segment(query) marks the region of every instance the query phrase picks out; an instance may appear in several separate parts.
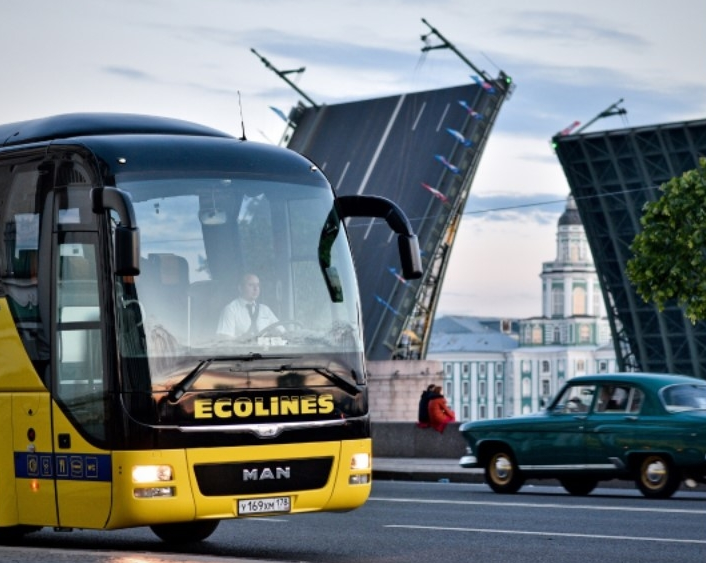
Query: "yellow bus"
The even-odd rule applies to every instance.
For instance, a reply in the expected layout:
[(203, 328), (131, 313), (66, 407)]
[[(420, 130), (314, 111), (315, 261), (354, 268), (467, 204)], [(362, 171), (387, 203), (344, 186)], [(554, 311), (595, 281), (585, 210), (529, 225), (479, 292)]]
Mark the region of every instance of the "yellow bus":
[[(421, 275), (418, 241), (399, 206), (376, 196), (337, 196), (321, 171), (311, 161), (287, 149), (246, 141), (198, 124), (161, 117), (102, 113), (61, 115), (0, 126), (0, 540), (9, 541), (37, 529), (114, 529), (147, 525), (167, 543), (205, 540), (223, 519), (290, 513), (351, 510), (366, 502), (371, 487), (371, 442), (359, 295), (344, 219), (351, 216), (383, 217), (397, 234), (404, 277), (414, 279)], [(242, 279), (258, 285), (258, 302), (267, 326), (257, 316), (241, 334), (227, 311), (245, 297), (237, 293)]]

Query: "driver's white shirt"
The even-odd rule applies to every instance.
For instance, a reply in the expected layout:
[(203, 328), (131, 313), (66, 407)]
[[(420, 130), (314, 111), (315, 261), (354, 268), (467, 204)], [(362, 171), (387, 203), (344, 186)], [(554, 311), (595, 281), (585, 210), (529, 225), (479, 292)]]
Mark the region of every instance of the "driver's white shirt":
[[(247, 306), (250, 302), (242, 298), (237, 298), (225, 307), (220, 316), (217, 331), (218, 334), (232, 337), (237, 337), (242, 335), (248, 331), (251, 325), (251, 318)], [(270, 308), (266, 305), (259, 303), (256, 308), (257, 312), (256, 325), (258, 332), (272, 324), (278, 322), (277, 318)]]

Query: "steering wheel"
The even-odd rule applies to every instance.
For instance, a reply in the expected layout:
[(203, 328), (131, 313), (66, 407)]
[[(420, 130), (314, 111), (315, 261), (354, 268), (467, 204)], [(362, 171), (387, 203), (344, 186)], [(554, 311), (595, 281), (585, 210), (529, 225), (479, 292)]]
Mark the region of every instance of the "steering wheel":
[(261, 330), (256, 336), (256, 338), (260, 337), (273, 336), (279, 336), (283, 334), (282, 332), (276, 329), (281, 327), (283, 328), (288, 326), (293, 327), (299, 329), (304, 329), (303, 325), (297, 321), (291, 320), (283, 320), (272, 323)]

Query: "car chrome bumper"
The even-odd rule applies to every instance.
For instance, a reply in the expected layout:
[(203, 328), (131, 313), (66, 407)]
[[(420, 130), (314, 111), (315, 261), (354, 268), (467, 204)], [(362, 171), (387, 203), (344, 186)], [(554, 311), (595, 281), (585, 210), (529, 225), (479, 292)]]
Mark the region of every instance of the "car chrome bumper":
[(474, 468), (478, 466), (478, 461), (476, 457), (472, 455), (466, 455), (461, 457), (459, 461), (459, 466), (466, 468)]

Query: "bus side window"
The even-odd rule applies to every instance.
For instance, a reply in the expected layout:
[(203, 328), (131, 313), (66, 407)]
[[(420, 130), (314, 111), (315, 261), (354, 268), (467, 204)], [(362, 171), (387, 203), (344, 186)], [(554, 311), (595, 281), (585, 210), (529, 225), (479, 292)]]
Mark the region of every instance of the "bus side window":
[(48, 337), (49, 333), (48, 326), (44, 326), (40, 312), (41, 308), (38, 286), (38, 262), (43, 186), (46, 177), (51, 175), (41, 173), (43, 156), (38, 156), (23, 162), (5, 162), (0, 168), (0, 199), (3, 203), (3, 213), (0, 217), (0, 230), (3, 234), (0, 244), (0, 280), (6, 293), (9, 307), (19, 335), (27, 353), (40, 377), (46, 378), (50, 355)]
[(83, 424), (89, 432), (102, 435), (101, 425), (105, 415), (102, 395), (103, 387), (103, 370), (97, 273), (94, 246), (90, 244), (74, 244), (59, 245), (59, 276), (57, 292), (58, 309), (57, 314), (58, 337), (57, 394), (78, 422)]

